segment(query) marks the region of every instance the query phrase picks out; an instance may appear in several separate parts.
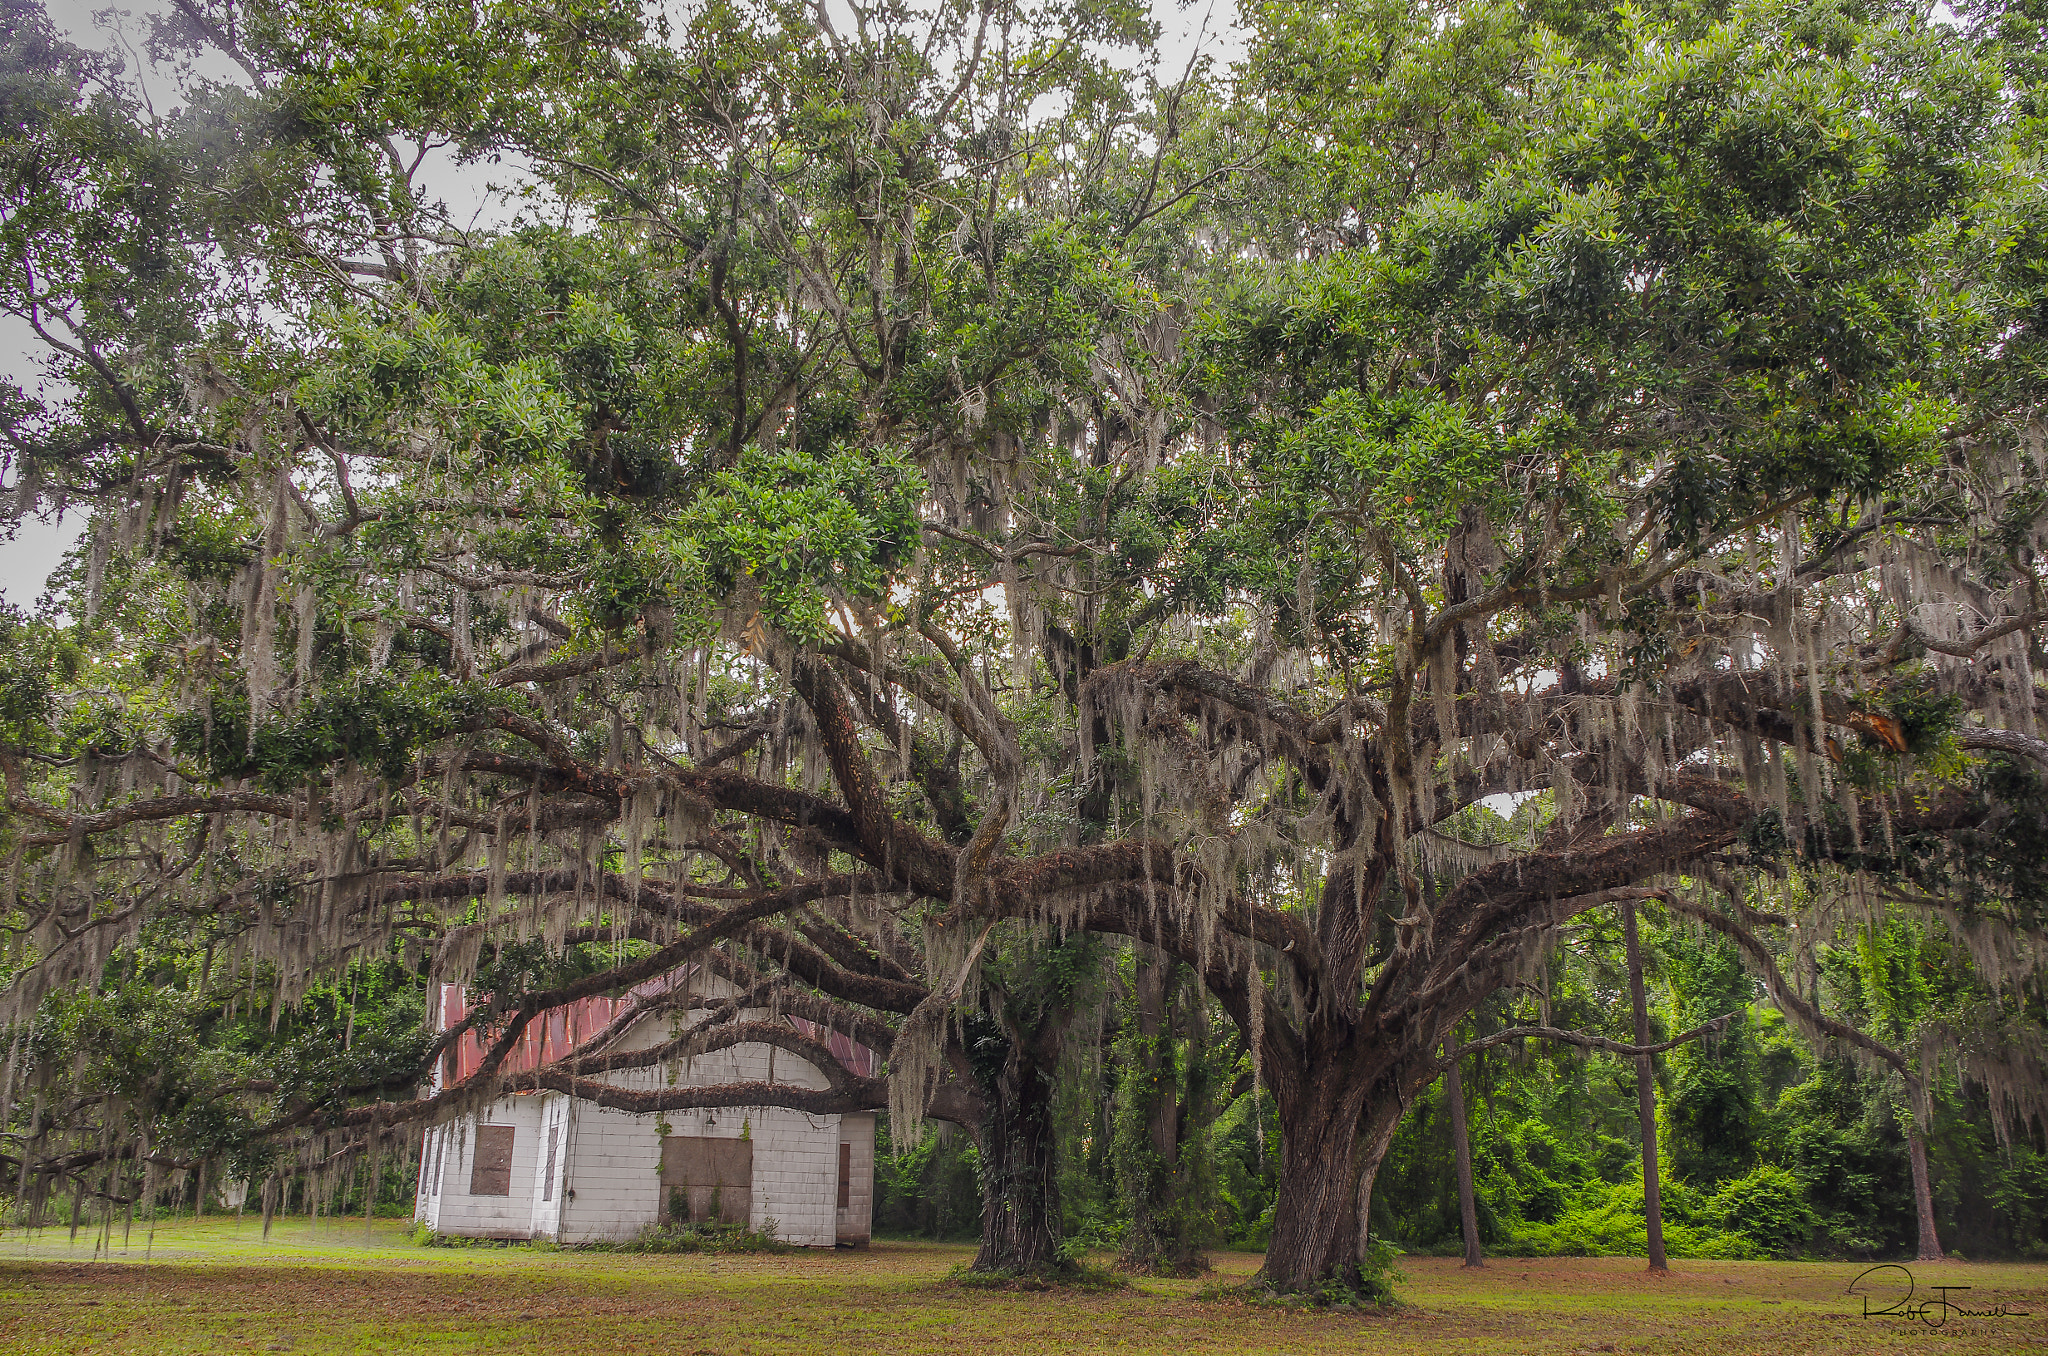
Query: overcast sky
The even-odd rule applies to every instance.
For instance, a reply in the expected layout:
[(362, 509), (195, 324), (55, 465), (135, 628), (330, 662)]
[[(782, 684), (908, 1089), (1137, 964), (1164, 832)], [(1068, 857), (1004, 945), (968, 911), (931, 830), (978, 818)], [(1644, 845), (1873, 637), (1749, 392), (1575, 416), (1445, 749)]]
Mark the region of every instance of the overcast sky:
[[(138, 0), (124, 12), (108, 11), (105, 0), (45, 0), (52, 18), (68, 39), (81, 46), (124, 51), (129, 71), (138, 71), (154, 107), (165, 109), (176, 106), (176, 84), (161, 73), (149, 70), (140, 57), (141, 36), (146, 30), (145, 16), (168, 8), (158, 0)], [(29, 518), (16, 525), (9, 540), (6, 525), (0, 523), (0, 599), (29, 608), (44, 590), (47, 577), (84, 530), (84, 516), (73, 511), (58, 522)], [(1163, 78), (1178, 76), (1197, 37), (1206, 33), (1208, 46), (1225, 62), (1235, 57), (1243, 47), (1233, 27), (1236, 0), (1198, 0), (1183, 7), (1178, 0), (1149, 0), (1165, 34), (1159, 47)], [(0, 316), (0, 374), (35, 391), (40, 371), (38, 347), (24, 323), (10, 316)], [(484, 171), (462, 172), (451, 167), (433, 189), (462, 215), (487, 210)], [(225, 80), (236, 73), (223, 59), (202, 65), (201, 74)], [(45, 389), (45, 397), (61, 397), (61, 389)], [(503, 180), (502, 166), (488, 172)], [(106, 19), (122, 27), (107, 27)]]

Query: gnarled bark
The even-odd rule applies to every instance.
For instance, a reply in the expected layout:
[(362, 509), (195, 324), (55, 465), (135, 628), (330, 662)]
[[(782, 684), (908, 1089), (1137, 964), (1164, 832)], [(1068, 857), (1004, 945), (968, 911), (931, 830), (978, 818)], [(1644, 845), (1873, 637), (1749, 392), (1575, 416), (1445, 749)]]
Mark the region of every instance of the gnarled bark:
[(1306, 1290), (1327, 1282), (1354, 1279), (1361, 1256), (1364, 1217), (1369, 1207), (1369, 1184), (1361, 1191), (1361, 1178), (1368, 1182), (1387, 1146), (1360, 1140), (1372, 1084), (1352, 1058), (1320, 1059), (1284, 1094), (1276, 1087), (1281, 1133), (1281, 1170), (1273, 1230), (1261, 1275), (1262, 1282), (1280, 1291)]
[(973, 1270), (1027, 1274), (1049, 1271), (1059, 1266), (1060, 1225), (1053, 1112), (1054, 1070), (1025, 1042), (1010, 1040), (996, 1065), (983, 1080), (987, 1112), (980, 1139), (983, 1210), (981, 1243)]

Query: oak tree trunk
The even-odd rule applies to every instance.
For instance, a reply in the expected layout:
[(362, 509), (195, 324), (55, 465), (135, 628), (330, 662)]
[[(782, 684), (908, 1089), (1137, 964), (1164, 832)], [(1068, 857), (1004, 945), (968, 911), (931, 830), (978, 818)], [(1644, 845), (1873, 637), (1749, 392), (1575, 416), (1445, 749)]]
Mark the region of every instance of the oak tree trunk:
[(973, 1270), (1034, 1273), (1052, 1269), (1059, 1264), (1059, 1219), (1053, 1110), (1053, 1070), (1039, 1063), (1020, 1041), (1011, 1040), (999, 1071), (984, 1080), (988, 1111), (980, 1146), (983, 1199), (982, 1240)]
[[(1648, 1269), (1661, 1272), (1669, 1270), (1662, 1232), (1659, 1166), (1656, 1126), (1656, 1088), (1652, 1056), (1645, 1054), (1636, 1056), (1638, 1106), (1641, 1135)], [(1642, 1046), (1651, 1042), (1635, 905), (1631, 899), (1622, 905), (1626, 951), (1633, 1012), (1635, 1045)]]
[(1284, 1292), (1304, 1291), (1327, 1282), (1355, 1279), (1360, 1261), (1363, 1219), (1370, 1197), (1360, 1191), (1361, 1170), (1373, 1170), (1386, 1146), (1370, 1133), (1361, 1147), (1362, 1114), (1367, 1094), (1366, 1081), (1328, 1060), (1322, 1069), (1311, 1065), (1297, 1092), (1279, 1101), (1282, 1159), (1273, 1233), (1261, 1275), (1267, 1285)]
[(1458, 1188), (1461, 1230), (1465, 1251), (1465, 1266), (1469, 1268), (1483, 1267), (1484, 1263), (1478, 1227), (1474, 1181), (1466, 1108), (1461, 1079), (1460, 1062), (1454, 1057), (1444, 1075), (1447, 1112), (1450, 1118)]

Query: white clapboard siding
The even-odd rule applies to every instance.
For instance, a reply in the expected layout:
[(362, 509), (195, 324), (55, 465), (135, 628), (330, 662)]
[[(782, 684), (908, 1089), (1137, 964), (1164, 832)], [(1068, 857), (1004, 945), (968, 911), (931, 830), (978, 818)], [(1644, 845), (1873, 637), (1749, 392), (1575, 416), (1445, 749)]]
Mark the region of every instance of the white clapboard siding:
[[(819, 1247), (867, 1240), (872, 1209), (874, 1116), (817, 1115), (776, 1107), (737, 1107), (634, 1115), (555, 1093), (527, 1093), (503, 1099), (476, 1117), (437, 1127), (425, 1137), (415, 1216), (435, 1232), (459, 1236), (556, 1239), (565, 1243), (627, 1240), (659, 1220), (661, 1212), (661, 1142), (664, 1134), (751, 1138), (754, 1148), (750, 1223), (792, 1244)], [(616, 1086), (636, 1090), (758, 1082), (821, 1090), (831, 1086), (825, 1075), (797, 1054), (753, 1042), (667, 1066), (609, 1071), (598, 1076)], [(511, 1191), (509, 1196), (472, 1196), (469, 1191), (478, 1123), (514, 1126)], [(668, 1015), (657, 1015), (640, 1023), (611, 1048), (622, 1053), (662, 1046), (681, 1031)], [(849, 1143), (853, 1174), (848, 1208), (838, 1208), (839, 1146), (843, 1138)], [(548, 1135), (556, 1135), (553, 1189), (548, 1190)], [(748, 1017), (774, 1020), (764, 1011)]]

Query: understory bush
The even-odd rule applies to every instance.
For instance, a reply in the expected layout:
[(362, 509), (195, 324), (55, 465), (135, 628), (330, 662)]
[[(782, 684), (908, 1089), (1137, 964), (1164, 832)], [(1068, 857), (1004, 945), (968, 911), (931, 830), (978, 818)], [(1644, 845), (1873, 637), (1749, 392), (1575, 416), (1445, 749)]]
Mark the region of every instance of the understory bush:
[(1725, 1183), (1702, 1207), (1701, 1214), (1714, 1228), (1746, 1237), (1765, 1256), (1794, 1257), (1808, 1250), (1817, 1224), (1816, 1214), (1806, 1200), (1804, 1186), (1794, 1174), (1777, 1164), (1764, 1163), (1743, 1176)]
[(967, 1265), (958, 1266), (948, 1273), (948, 1283), (966, 1288), (1011, 1291), (1034, 1291), (1065, 1289), (1086, 1293), (1102, 1293), (1129, 1289), (1129, 1280), (1110, 1269), (1075, 1256), (1063, 1256), (1054, 1265), (1031, 1270), (1001, 1268), (977, 1270)]
[(970, 1135), (937, 1125), (929, 1125), (916, 1145), (899, 1153), (892, 1141), (887, 1115), (877, 1117), (873, 1227), (877, 1238), (909, 1237), (961, 1242), (978, 1236), (980, 1226), (979, 1154)]
[[(1504, 1256), (1643, 1256), (1648, 1251), (1642, 1180), (1639, 1176), (1614, 1184), (1591, 1178), (1574, 1193), (1554, 1221), (1521, 1224), (1497, 1250)], [(1747, 1234), (1721, 1228), (1698, 1192), (1679, 1178), (1661, 1177), (1660, 1188), (1666, 1251), (1672, 1257), (1749, 1259), (1767, 1255)]]

